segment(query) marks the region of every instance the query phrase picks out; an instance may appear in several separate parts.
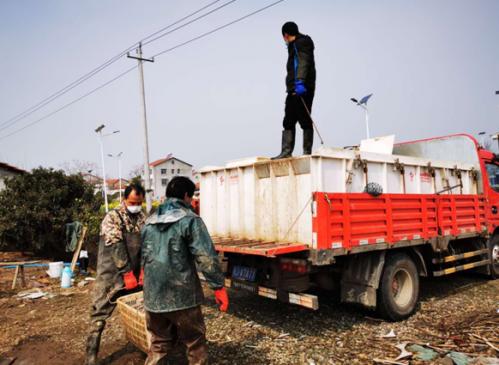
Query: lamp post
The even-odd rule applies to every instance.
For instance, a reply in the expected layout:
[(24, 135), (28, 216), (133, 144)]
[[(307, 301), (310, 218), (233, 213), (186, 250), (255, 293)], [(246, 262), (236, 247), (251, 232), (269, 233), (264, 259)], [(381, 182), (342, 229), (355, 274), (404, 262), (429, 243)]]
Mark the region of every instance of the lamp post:
[(105, 127), (104, 123), (98, 127), (95, 130), (99, 137), (100, 148), (101, 156), (102, 169), (103, 181), (103, 188), (105, 204), (105, 209), (106, 213), (109, 211), (107, 193), (107, 186), (105, 169), (104, 152), (103, 142), (103, 138), (114, 134), (119, 133), (119, 129), (107, 134), (103, 134), (102, 131)]
[(478, 134), (480, 137), (480, 141), (482, 149), (483, 148), (485, 148), (485, 136), (486, 132), (484, 131), (480, 132)]
[(491, 135), (490, 135), (493, 140), (497, 140), (498, 144), (498, 154), (499, 152), (499, 132)]
[[(498, 144), (498, 155), (499, 153), (499, 132), (496, 133), (492, 135), (491, 134), (492, 139), (493, 139), (497, 140)], [(497, 90), (496, 92), (495, 90), (495, 95), (499, 95), (499, 90)]]
[(372, 93), (368, 95), (363, 97), (360, 101), (355, 98), (350, 98), (350, 100), (360, 107), (364, 109), (365, 113), (366, 131), (367, 139), (371, 138), (370, 137), (369, 124), (369, 114), (367, 106), (367, 101), (371, 98), (373, 94)]
[(120, 201), (121, 203), (122, 197), (122, 184), (121, 165), (121, 157), (123, 153), (124, 152), (120, 152), (116, 155), (108, 154), (108, 156), (112, 158), (116, 158), (118, 162), (118, 166), (119, 184), (119, 193)]

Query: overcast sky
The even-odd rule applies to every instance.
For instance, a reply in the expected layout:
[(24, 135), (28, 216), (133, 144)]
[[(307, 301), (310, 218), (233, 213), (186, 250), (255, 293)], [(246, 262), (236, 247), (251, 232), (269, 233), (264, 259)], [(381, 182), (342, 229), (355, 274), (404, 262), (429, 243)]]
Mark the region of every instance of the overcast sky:
[[(316, 45), (317, 88), (313, 114), (327, 145), (338, 146), (358, 144), (365, 135), (363, 112), (348, 99), (374, 93), (370, 103), (371, 135), (395, 134), (398, 141), (462, 132), (476, 134), (481, 131), (499, 132), (499, 84), (499, 0), (340, 1), (288, 0), (242, 22), (157, 58), (154, 64), (144, 64), (151, 161), (171, 153), (197, 167), (222, 164), (229, 160), (252, 156), (270, 156), (279, 153), (285, 92), (284, 78), (287, 53), (280, 33), (281, 25), (290, 19), (297, 22), (302, 32), (311, 36)], [(0, 124), (67, 85), (140, 39), (206, 4), (211, 1), (68, 0), (1, 0), (0, 5), (0, 73)], [(124, 77), (66, 109), (21, 132), (0, 141), (0, 160), (25, 168), (58, 166), (67, 161), (78, 160), (100, 162), (99, 145), (94, 129), (103, 122), (109, 131), (119, 129), (121, 133), (105, 138), (106, 153), (124, 152), (124, 172), (142, 162), (143, 140), (137, 69)], [(150, 56), (268, 4), (273, 0), (239, 0), (200, 21), (144, 47), (144, 56)], [(0, 132), (0, 138), (53, 111), (93, 89), (134, 65), (134, 61), (124, 57), (98, 75), (27, 118)], [(108, 175), (117, 176), (116, 162), (106, 158)], [(301, 153), (301, 133), (295, 151)]]

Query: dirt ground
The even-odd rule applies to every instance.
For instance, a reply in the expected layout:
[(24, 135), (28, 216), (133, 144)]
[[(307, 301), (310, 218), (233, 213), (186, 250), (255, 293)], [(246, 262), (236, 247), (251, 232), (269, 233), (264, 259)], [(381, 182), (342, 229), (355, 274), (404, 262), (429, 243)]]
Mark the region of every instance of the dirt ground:
[[(340, 303), (335, 295), (320, 293), (320, 309), (316, 311), (282, 303), (243, 292), (229, 290), (231, 304), (228, 314), (217, 311), (211, 291), (206, 289), (207, 302), (203, 309), (206, 320), (211, 364), (305, 364), (309, 365), (330, 364), (371, 364), (375, 363), (416, 364), (453, 364), (446, 356), (451, 351), (467, 354), (469, 360), (461, 364), (493, 364), (499, 354), (494, 348), (499, 348), (499, 280), (489, 281), (477, 274), (463, 274), (445, 278), (423, 280), (421, 284), (422, 299), (418, 312), (406, 321), (392, 323), (377, 319), (374, 313)], [(16, 358), (15, 365), (40, 364), (62, 365), (83, 364), (83, 359), (92, 281), (83, 287), (76, 286), (83, 278), (77, 276), (75, 288), (60, 290), (58, 281), (49, 279), (42, 268), (27, 268), (28, 288), (38, 287), (49, 296), (36, 299), (20, 299), (17, 294), (24, 289), (18, 288), (10, 290), (14, 269), (0, 269), (0, 365), (5, 358)], [(146, 355), (127, 342), (116, 311), (104, 331), (100, 357), (103, 364), (143, 364)], [(424, 362), (415, 355), (395, 361), (401, 351), (395, 346), (405, 343), (423, 345), (437, 354), (436, 359)], [(175, 356), (169, 363), (176, 364), (183, 363)], [(393, 330), (394, 337), (382, 337)], [(481, 356), (482, 360), (475, 362)]]

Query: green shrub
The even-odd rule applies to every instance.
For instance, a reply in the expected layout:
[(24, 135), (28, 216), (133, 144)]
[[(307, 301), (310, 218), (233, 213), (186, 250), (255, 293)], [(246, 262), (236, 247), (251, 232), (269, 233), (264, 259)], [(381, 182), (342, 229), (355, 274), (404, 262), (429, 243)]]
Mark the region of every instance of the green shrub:
[(87, 242), (96, 240), (99, 233), (99, 226), (103, 216), (99, 209), (102, 203), (102, 198), (98, 195), (94, 195), (93, 186), (85, 182), (80, 175), (67, 175), (61, 170), (38, 168), (31, 172), (11, 178), (6, 181), (6, 189), (0, 192), (0, 250), (3, 241), (14, 245), (15, 249), (22, 251), (30, 251), (50, 257), (59, 257), (64, 254), (65, 244), (65, 224), (78, 220), (88, 226)]

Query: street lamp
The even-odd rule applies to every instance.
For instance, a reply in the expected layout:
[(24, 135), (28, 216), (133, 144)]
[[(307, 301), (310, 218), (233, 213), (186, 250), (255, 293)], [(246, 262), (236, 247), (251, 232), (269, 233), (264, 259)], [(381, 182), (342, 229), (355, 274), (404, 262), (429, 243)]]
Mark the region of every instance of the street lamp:
[(493, 140), (497, 140), (498, 144), (498, 152), (499, 150), (499, 132), (491, 135), (490, 136)]
[(369, 127), (369, 117), (367, 105), (367, 101), (371, 98), (373, 94), (372, 93), (368, 95), (363, 97), (360, 101), (355, 98), (350, 98), (351, 101), (365, 110), (366, 132), (367, 138), (368, 139), (370, 138)]
[(122, 187), (121, 162), (121, 157), (123, 153), (124, 152), (120, 152), (116, 155), (108, 154), (108, 156), (112, 158), (116, 158), (118, 162), (118, 166), (119, 182), (119, 193), (120, 201), (121, 203), (122, 197)]
[[(498, 154), (499, 152), (499, 132), (496, 133), (492, 135), (491, 134), (492, 139), (494, 139), (498, 141)], [(498, 95), (499, 95), (499, 90), (495, 91), (495, 94)]]
[(95, 129), (95, 132), (99, 135), (99, 139), (101, 156), (102, 169), (103, 179), (103, 188), (105, 204), (105, 209), (106, 213), (109, 211), (107, 193), (107, 186), (105, 170), (104, 151), (103, 142), (103, 138), (114, 134), (119, 133), (119, 129), (107, 134), (103, 134), (102, 132), (105, 127), (105, 125), (103, 124), (101, 125)]
[(485, 136), (486, 132), (484, 131), (480, 132), (478, 134), (480, 137), (480, 141), (482, 148), (485, 148)]

